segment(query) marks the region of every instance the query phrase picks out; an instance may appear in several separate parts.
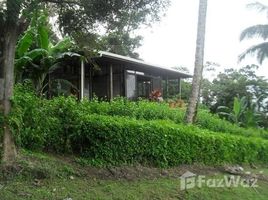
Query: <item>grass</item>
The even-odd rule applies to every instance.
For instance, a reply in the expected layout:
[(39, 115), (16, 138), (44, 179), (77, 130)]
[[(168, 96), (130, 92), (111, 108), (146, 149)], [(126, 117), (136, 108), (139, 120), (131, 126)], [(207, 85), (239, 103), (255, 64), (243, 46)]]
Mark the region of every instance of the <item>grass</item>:
[(86, 178), (76, 178), (73, 180), (55, 178), (57, 179), (45, 180), (42, 184), (42, 186), (37, 187), (30, 181), (22, 180), (18, 180), (10, 183), (1, 190), (1, 200), (10, 200), (17, 199), (15, 200), (38, 199), (65, 199), (69, 198), (82, 200), (83, 199), (130, 199), (136, 200), (143, 199), (188, 199), (199, 199), (197, 200), (206, 199), (212, 199), (217, 200), (228, 199), (251, 199), (266, 200), (268, 195), (268, 182), (258, 182), (259, 188), (258, 186), (257, 192), (251, 188), (244, 188), (240, 187), (236, 188), (209, 188), (205, 187), (201, 189), (197, 188), (189, 190), (186, 192), (180, 190), (180, 182), (178, 179), (166, 178), (151, 180), (138, 180), (134, 181), (118, 180), (98, 180), (96, 179), (90, 180)]
[[(0, 181), (0, 200), (37, 200), (41, 199), (58, 200), (68, 199), (77, 200), (100, 199), (115, 199), (119, 200), (127, 199), (131, 200), (152, 199), (166, 200), (181, 199), (195, 199), (202, 200), (213, 199), (217, 200), (230, 199), (238, 200), (243, 199), (247, 199), (266, 200), (268, 195), (268, 184), (267, 180), (258, 181), (259, 186), (256, 191), (252, 188), (235, 187), (213, 188), (203, 187), (186, 190), (180, 190), (180, 183), (179, 174), (175, 176), (178, 169), (184, 169), (190, 167), (190, 171), (195, 170), (190, 166), (185, 166), (174, 169), (168, 169), (166, 173), (171, 173), (173, 176), (157, 176), (133, 178), (129, 179), (115, 176), (110, 177), (105, 174), (108, 170), (100, 168), (95, 170), (103, 172), (96, 176), (92, 175), (91, 167), (87, 166), (82, 166), (76, 163), (73, 158), (67, 157), (58, 157), (37, 153), (22, 151), (19, 161), (19, 169), (15, 175), (5, 175), (1, 172)], [(197, 173), (205, 173), (210, 178), (219, 178), (226, 174), (224, 174), (210, 167), (205, 170), (199, 169)], [(257, 167), (256, 172), (262, 170), (264, 174), (268, 177), (268, 170), (267, 166)], [(161, 169), (153, 169), (146, 169), (153, 171), (157, 170), (161, 171)], [(250, 168), (245, 169), (255, 171)]]

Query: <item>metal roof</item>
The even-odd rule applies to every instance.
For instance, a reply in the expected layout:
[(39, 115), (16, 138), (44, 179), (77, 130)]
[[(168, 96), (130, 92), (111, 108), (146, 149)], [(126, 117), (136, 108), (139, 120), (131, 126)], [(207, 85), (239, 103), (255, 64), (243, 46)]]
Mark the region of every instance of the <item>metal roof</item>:
[(192, 76), (192, 75), (182, 72), (181, 72), (178, 70), (167, 67), (162, 66), (145, 62), (141, 60), (136, 59), (125, 56), (120, 55), (104, 51), (98, 51), (99, 57), (109, 58), (114, 60), (128, 62), (126, 63), (131, 63), (137, 65), (141, 65), (148, 68), (149, 69), (156, 69), (160, 70), (160, 69), (170, 73), (175, 73), (178, 75), (179, 75), (184, 78), (191, 78)]

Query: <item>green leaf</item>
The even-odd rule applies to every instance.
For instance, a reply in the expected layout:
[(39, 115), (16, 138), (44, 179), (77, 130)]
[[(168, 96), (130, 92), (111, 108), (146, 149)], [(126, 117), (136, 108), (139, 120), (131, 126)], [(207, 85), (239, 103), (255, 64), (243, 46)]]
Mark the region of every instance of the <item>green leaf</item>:
[(32, 44), (34, 39), (34, 32), (32, 28), (31, 28), (27, 30), (22, 38), (18, 41), (17, 48), (17, 53), (19, 57), (23, 56), (28, 50)]
[(239, 100), (236, 96), (234, 99), (233, 110), (234, 114), (238, 120), (238, 117), (240, 113), (241, 109), (241, 105)]
[(44, 49), (35, 49), (31, 51), (26, 54), (27, 56), (34, 60), (36, 58), (40, 56), (44, 56), (48, 55), (48, 51)]
[(67, 51), (72, 45), (71, 39), (69, 37), (65, 37), (54, 46), (51, 47), (50, 53), (56, 53), (60, 52)]
[(81, 55), (77, 53), (71, 52), (63, 52), (65, 53), (60, 53), (57, 57), (57, 59), (64, 59), (66, 57), (81, 57)]
[(48, 50), (49, 44), (48, 28), (45, 26), (42, 26), (38, 27), (38, 34), (39, 32), (38, 36), (39, 36), (40, 47), (46, 50)]
[(15, 63), (16, 69), (21, 70), (27, 63), (32, 62), (32, 59), (31, 58), (27, 56), (24, 56), (20, 58), (15, 60)]
[(50, 67), (48, 71), (49, 74), (53, 73), (54, 71), (62, 67), (60, 64), (61, 63), (56, 63)]

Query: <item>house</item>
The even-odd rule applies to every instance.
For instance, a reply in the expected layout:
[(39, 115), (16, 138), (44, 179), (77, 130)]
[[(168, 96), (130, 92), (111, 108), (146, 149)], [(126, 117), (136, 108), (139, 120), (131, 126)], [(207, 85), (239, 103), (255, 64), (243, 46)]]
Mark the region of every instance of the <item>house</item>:
[[(117, 96), (123, 96), (129, 99), (134, 100), (140, 97), (149, 98), (150, 92), (157, 90), (161, 92), (165, 98), (168, 94), (168, 85), (171, 80), (177, 84), (177, 94), (180, 94), (180, 80), (184, 78), (190, 78), (191, 75), (173, 69), (147, 63), (140, 60), (131, 58), (108, 52), (101, 51), (93, 58), (91, 63), (86, 63), (82, 62), (80, 67), (74, 67), (70, 65), (67, 65), (63, 67), (62, 71), (57, 73), (57, 77), (64, 78), (72, 82), (78, 89), (80, 98), (87, 99), (91, 99), (95, 95), (100, 98), (111, 99)], [(91, 64), (95, 62), (95, 65)]]

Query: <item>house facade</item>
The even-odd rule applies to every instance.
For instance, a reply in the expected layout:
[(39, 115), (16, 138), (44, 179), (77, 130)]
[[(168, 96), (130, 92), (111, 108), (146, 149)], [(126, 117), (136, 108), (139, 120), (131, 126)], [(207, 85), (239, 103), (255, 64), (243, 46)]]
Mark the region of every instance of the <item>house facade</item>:
[(169, 81), (171, 81), (177, 85), (177, 89), (176, 93), (179, 94), (181, 89), (181, 79), (191, 77), (191, 75), (177, 71), (177, 70), (151, 64), (135, 59), (120, 55), (102, 51), (100, 51), (96, 57), (94, 57), (90, 63), (81, 62), (80, 67), (64, 66), (61, 72), (56, 73), (57, 77), (66, 79), (76, 86), (78, 91), (77, 95), (81, 99), (90, 99), (94, 96), (104, 99), (110, 100), (117, 96), (121, 96), (126, 97), (131, 100), (134, 100), (140, 97), (144, 98), (148, 98), (152, 91), (159, 91), (163, 94), (163, 98), (168, 96)]

